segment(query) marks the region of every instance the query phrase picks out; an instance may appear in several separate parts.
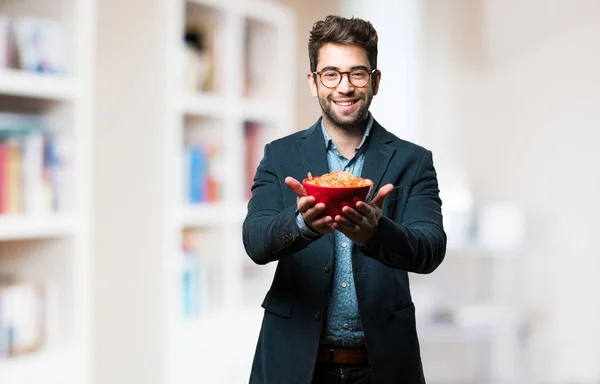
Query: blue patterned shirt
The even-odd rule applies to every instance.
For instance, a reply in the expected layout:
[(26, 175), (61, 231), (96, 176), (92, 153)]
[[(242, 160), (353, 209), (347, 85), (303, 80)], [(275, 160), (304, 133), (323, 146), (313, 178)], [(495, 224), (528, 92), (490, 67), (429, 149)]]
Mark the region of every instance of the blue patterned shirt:
[[(322, 337), (321, 343), (334, 346), (355, 347), (364, 345), (363, 340), (364, 336), (363, 329), (359, 313), (352, 268), (352, 256), (353, 242), (339, 231), (335, 231), (333, 279), (325, 321), (325, 327)], [(355, 149), (353, 158), (349, 159), (341, 154), (332, 140), (321, 121), (321, 126), (325, 141), (329, 171), (340, 171), (348, 168), (353, 175), (361, 176), (364, 163), (364, 145), (373, 125), (373, 116), (369, 113), (367, 126), (360, 145)], [(299, 212), (296, 217), (301, 231), (306, 237), (314, 237), (314, 232), (306, 226)]]

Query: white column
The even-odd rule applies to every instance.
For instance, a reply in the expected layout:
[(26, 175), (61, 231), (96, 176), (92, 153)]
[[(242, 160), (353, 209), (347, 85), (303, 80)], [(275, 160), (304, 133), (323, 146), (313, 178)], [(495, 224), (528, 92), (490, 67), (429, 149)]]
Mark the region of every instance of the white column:
[(382, 78), (379, 94), (375, 97), (371, 106), (371, 111), (377, 121), (390, 131), (402, 138), (417, 143), (421, 138), (418, 131), (418, 108), (419, 74), (418, 69), (420, 30), (420, 14), (421, 0), (403, 0), (399, 1), (377, 0), (340, 0), (339, 7), (341, 15), (345, 17), (358, 17), (370, 21), (378, 32), (379, 44), (378, 67), (382, 73)]

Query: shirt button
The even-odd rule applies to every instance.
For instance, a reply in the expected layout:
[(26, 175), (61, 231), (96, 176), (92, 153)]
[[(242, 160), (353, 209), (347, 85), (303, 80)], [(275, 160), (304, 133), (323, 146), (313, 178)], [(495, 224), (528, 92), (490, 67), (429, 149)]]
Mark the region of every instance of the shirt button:
[(321, 319), (321, 312), (319, 311), (315, 313), (314, 318), (317, 320)]
[(329, 272), (331, 269), (331, 268), (330, 264), (326, 263), (324, 266), (324, 270), (325, 272)]
[(348, 329), (349, 327), (349, 323), (348, 325), (347, 323), (343, 325), (344, 330), (345, 329)]
[(344, 288), (346, 288), (347, 287), (347, 283), (345, 282), (344, 282), (340, 285)]
[(343, 248), (346, 248), (348, 244), (345, 242), (344, 242), (341, 244)]

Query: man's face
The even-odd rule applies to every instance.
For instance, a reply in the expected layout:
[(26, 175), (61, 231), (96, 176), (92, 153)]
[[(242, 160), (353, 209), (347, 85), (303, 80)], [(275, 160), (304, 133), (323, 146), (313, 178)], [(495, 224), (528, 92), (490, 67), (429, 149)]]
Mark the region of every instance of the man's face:
[[(377, 71), (363, 87), (356, 87), (350, 83), (347, 75), (343, 75), (340, 84), (333, 88), (327, 88), (320, 81), (319, 76), (308, 75), (308, 80), (312, 95), (318, 98), (325, 120), (343, 129), (351, 129), (365, 120), (373, 97), (378, 91), (381, 73)], [(344, 72), (361, 69), (370, 73), (374, 68), (370, 67), (366, 50), (361, 47), (354, 45), (327, 43), (320, 48), (316, 72), (320, 72), (333, 69)]]

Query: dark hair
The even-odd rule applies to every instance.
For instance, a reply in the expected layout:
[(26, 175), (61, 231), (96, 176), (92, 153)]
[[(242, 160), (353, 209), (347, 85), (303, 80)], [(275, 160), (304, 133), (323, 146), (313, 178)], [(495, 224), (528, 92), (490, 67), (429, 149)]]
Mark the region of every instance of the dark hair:
[(372, 69), (377, 69), (378, 39), (377, 32), (369, 21), (353, 17), (349, 19), (338, 16), (330, 15), (323, 20), (317, 21), (313, 26), (310, 35), (308, 46), (311, 72), (316, 71), (320, 48), (327, 43), (354, 44), (359, 46), (365, 49)]

